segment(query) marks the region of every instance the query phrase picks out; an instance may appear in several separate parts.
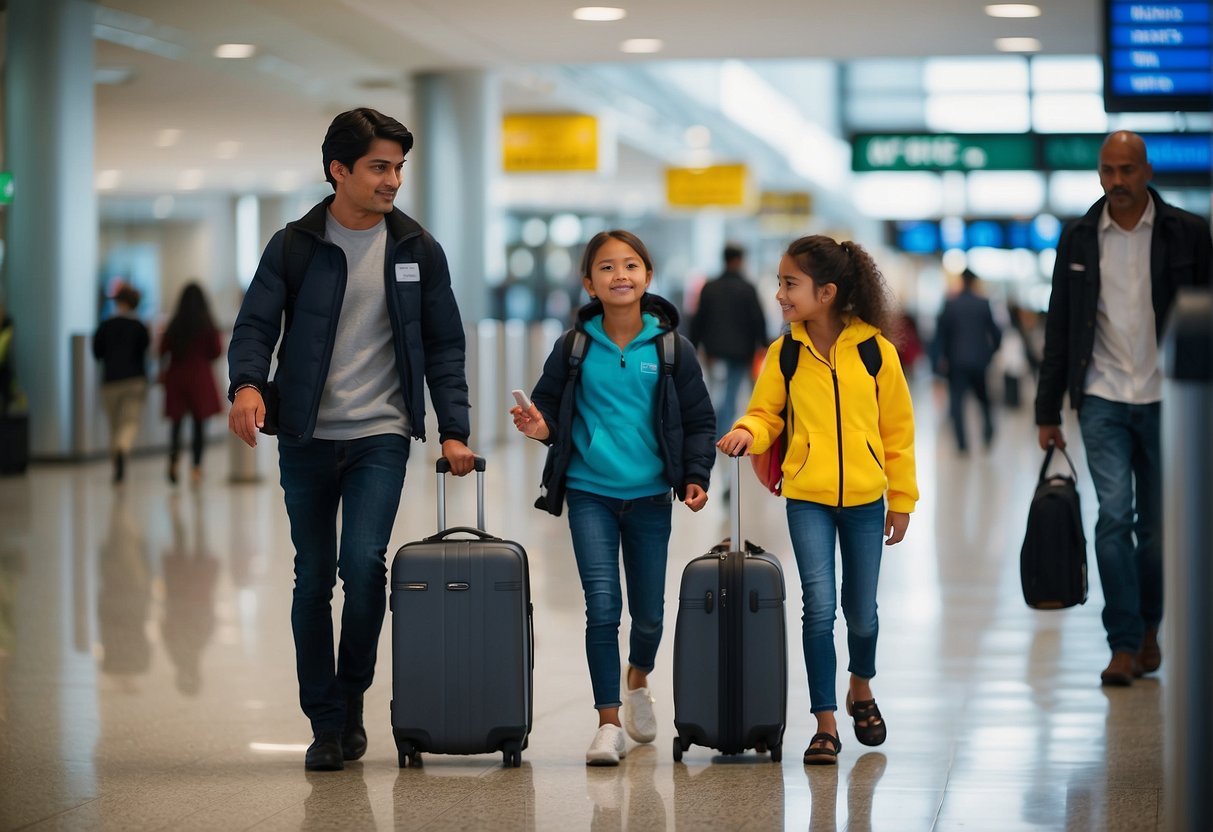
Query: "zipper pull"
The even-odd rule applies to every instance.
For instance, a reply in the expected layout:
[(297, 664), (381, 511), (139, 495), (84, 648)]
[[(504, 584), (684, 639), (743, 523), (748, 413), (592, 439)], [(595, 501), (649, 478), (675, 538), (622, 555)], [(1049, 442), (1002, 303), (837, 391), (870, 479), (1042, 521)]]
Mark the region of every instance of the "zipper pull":
[(626, 368), (626, 363), (624, 354), (621, 350), (620, 355), (620, 368)]

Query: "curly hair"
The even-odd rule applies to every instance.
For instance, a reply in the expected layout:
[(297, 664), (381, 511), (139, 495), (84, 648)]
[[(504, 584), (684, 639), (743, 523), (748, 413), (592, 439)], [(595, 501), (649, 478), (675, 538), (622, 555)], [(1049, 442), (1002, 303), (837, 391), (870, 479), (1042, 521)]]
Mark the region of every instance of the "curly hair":
[(891, 332), (892, 314), (891, 294), (884, 278), (872, 257), (863, 247), (851, 241), (838, 242), (825, 235), (812, 235), (795, 239), (784, 252), (795, 262), (798, 268), (812, 279), (817, 287), (832, 283), (837, 285), (836, 310), (844, 320), (856, 317), (874, 326), (887, 336)]

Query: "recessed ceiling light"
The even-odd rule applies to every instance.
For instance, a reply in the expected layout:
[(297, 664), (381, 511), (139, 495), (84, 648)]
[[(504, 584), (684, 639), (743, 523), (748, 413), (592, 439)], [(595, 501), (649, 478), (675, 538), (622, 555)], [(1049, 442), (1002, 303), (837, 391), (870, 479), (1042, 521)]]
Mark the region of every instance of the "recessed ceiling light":
[(995, 39), (995, 46), (997, 50), (1004, 52), (1039, 52), (1042, 47), (1041, 43), (1038, 39), (1030, 37), (1005, 37)]
[(1027, 4), (996, 4), (985, 6), (985, 13), (989, 16), (999, 18), (1035, 18), (1041, 16), (1041, 10), (1038, 6)]
[(111, 190), (117, 187), (121, 179), (121, 171), (114, 169), (105, 169), (97, 172), (95, 179), (95, 188), (98, 190)]
[(119, 85), (129, 82), (135, 75), (133, 68), (125, 66), (99, 66), (94, 68), (93, 77), (94, 83), (100, 85)]
[(254, 44), (235, 43), (219, 44), (214, 51), (214, 56), (218, 58), (229, 59), (245, 59), (253, 56), (256, 52), (256, 48)]
[(236, 157), (240, 148), (240, 142), (231, 140), (226, 140), (218, 143), (216, 150), (216, 158), (223, 159), (231, 159)]
[(573, 12), (573, 17), (578, 20), (584, 21), (603, 22), (616, 21), (626, 17), (626, 10), (616, 7), (589, 6), (577, 8)]
[(158, 148), (167, 148), (175, 146), (178, 142), (182, 134), (182, 130), (178, 128), (165, 128), (158, 132), (155, 143)]
[(204, 172), (200, 169), (185, 169), (178, 174), (177, 186), (179, 190), (187, 191), (200, 189), (204, 181)]
[(634, 54), (651, 54), (661, 51), (664, 45), (662, 40), (654, 38), (632, 38), (624, 41), (620, 47), (622, 52)]

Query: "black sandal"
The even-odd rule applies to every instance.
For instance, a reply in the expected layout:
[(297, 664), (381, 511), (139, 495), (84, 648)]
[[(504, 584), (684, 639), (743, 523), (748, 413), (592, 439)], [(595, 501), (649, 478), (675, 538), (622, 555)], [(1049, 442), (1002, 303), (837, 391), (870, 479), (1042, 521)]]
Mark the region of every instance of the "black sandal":
[(813, 736), (809, 746), (804, 752), (803, 761), (804, 765), (836, 765), (837, 757), (842, 748), (839, 738), (827, 732), (820, 732)]
[(874, 699), (853, 701), (849, 692), (846, 699), (846, 711), (854, 719), (854, 729), (857, 740), (862, 744), (868, 746), (878, 746), (885, 742), (887, 735), (887, 729), (880, 711)]

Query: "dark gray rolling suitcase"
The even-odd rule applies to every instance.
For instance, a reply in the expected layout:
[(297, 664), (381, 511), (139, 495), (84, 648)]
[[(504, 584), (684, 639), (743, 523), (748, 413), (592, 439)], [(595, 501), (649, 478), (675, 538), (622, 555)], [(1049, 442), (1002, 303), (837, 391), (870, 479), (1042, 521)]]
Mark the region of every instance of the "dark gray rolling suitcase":
[(759, 752), (769, 751), (773, 763), (781, 760), (787, 696), (787, 661), (784, 576), (779, 561), (759, 547), (745, 540), (744, 551), (733, 548), (732, 541), (744, 540), (740, 532), (740, 484), (736, 459), (731, 499), (731, 538), (689, 562), (682, 573), (674, 646), (673, 686), (676, 736), (673, 745), (674, 761), (679, 761), (692, 744), (715, 748), (725, 754), (736, 754), (752, 748)]
[(474, 754), (502, 752), (504, 765), (519, 767), (532, 723), (533, 636), (527, 555), (519, 544), (489, 535), (484, 530), (484, 459), (476, 457), (478, 528), (445, 526), (445, 476), (450, 466), (444, 458), (438, 460), (438, 534), (400, 547), (392, 563), (390, 604), (392, 617), (393, 692), (391, 716), (400, 767), (421, 765), (421, 753)]

